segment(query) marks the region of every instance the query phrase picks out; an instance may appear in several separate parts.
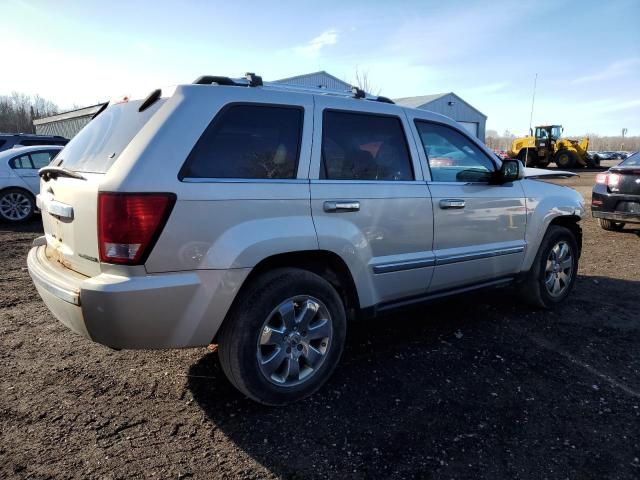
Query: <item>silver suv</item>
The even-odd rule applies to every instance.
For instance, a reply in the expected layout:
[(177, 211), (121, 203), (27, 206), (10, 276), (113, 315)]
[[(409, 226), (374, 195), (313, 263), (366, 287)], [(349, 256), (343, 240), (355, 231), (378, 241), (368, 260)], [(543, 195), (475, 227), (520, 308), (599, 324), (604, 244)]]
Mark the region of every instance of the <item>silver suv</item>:
[(516, 283), (529, 303), (547, 309), (565, 300), (576, 278), (581, 242), (582, 197), (572, 189), (526, 178), (527, 172), (517, 160), (501, 160), (451, 119), (425, 111), (401, 107), (382, 97), (370, 97), (358, 90), (346, 93), (263, 84), (260, 78), (250, 74), (245, 79), (202, 77), (193, 84), (156, 90), (145, 99), (125, 98), (108, 106), (64, 148), (51, 165), (41, 169), (40, 205), (45, 232), (28, 255), (28, 266), (37, 290), (52, 313), (71, 330), (114, 349), (180, 348), (219, 343), (219, 360), (230, 381), (247, 396), (264, 404), (279, 405), (303, 398), (322, 386), (339, 362), (349, 319), (375, 317), (395, 309), (477, 289)]

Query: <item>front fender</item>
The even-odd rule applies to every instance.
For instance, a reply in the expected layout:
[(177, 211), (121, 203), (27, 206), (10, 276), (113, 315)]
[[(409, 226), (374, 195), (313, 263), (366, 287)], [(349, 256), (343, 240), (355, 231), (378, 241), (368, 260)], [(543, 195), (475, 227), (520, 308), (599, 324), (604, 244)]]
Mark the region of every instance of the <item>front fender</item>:
[(527, 248), (522, 268), (523, 271), (528, 271), (532, 265), (543, 238), (550, 224), (556, 219), (561, 216), (584, 218), (586, 212), (583, 197), (576, 191), (571, 188), (534, 180), (523, 180), (523, 186), (526, 196), (527, 218), (527, 224), (525, 237)]

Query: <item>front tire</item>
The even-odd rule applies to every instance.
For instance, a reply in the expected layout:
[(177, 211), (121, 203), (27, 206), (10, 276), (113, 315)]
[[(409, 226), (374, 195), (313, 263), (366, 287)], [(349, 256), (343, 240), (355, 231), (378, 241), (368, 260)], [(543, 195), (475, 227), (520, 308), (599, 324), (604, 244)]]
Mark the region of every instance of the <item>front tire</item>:
[(620, 222), (616, 222), (611, 220), (599, 218), (598, 222), (601, 228), (608, 231), (620, 231), (624, 228), (625, 224), (626, 223)]
[(0, 219), (12, 223), (23, 223), (29, 220), (33, 215), (35, 211), (35, 201), (32, 195), (25, 190), (18, 188), (10, 188), (3, 190), (0, 194)]
[(223, 325), (218, 339), (220, 363), (227, 377), (235, 387), (250, 398), (263, 404), (276, 406), (285, 405), (309, 396), (321, 387), (331, 375), (338, 363), (344, 346), (346, 333), (346, 315), (343, 302), (333, 286), (323, 278), (308, 271), (292, 268), (280, 268), (259, 276), (239, 295)]
[(558, 168), (574, 168), (577, 162), (577, 157), (574, 151), (568, 150), (560, 150), (556, 155), (554, 160)]
[(520, 288), (521, 295), (526, 302), (535, 307), (549, 309), (563, 302), (573, 289), (578, 270), (578, 246), (574, 235), (568, 228), (557, 225), (550, 225), (542, 241), (532, 266)]

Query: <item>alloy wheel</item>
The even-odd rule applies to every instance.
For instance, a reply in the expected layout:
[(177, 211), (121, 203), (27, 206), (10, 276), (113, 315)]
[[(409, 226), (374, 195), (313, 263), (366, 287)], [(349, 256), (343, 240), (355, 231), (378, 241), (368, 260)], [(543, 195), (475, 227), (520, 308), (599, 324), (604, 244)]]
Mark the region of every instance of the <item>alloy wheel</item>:
[(16, 191), (7, 193), (0, 198), (0, 213), (5, 219), (13, 221), (20, 221), (26, 219), (31, 213), (33, 207), (31, 201), (26, 194), (25, 194)]
[(573, 254), (570, 246), (568, 242), (562, 240), (557, 242), (550, 251), (546, 261), (545, 272), (545, 286), (549, 294), (554, 297), (560, 296), (568, 289), (572, 279), (574, 271), (573, 260)]
[(257, 346), (257, 359), (261, 373), (270, 382), (278, 386), (291, 387), (307, 382), (318, 372), (326, 359), (331, 343), (333, 332), (331, 316), (326, 306), (318, 299), (304, 294), (285, 300), (272, 311), (263, 324)]

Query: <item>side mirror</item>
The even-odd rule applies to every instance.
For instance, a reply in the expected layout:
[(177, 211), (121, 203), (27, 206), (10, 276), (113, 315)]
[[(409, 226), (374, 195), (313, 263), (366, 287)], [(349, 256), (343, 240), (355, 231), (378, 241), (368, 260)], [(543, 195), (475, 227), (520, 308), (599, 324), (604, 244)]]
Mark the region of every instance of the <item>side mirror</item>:
[(507, 183), (519, 180), (525, 178), (525, 169), (521, 161), (516, 159), (505, 159), (502, 161), (502, 165), (496, 176), (497, 183)]

